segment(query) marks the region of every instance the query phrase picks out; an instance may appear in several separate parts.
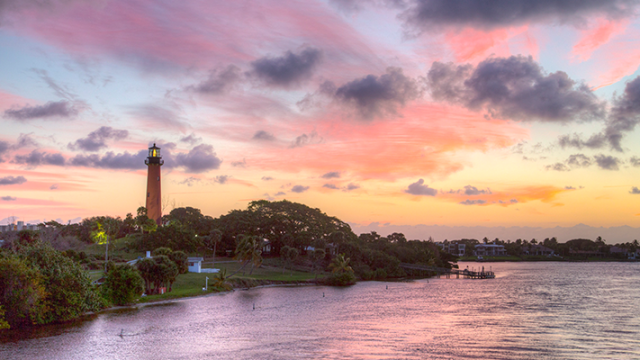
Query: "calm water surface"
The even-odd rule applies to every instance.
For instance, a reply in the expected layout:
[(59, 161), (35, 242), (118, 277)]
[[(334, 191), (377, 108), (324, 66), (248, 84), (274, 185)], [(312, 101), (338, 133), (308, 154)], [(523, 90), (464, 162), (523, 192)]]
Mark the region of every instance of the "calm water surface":
[(435, 279), (406, 282), (363, 282), (349, 288), (307, 287), (288, 288), (278, 287), (255, 289), (109, 312), (79, 323), (48, 327), (0, 339), (0, 359), (208, 359), (534, 359), (640, 359), (640, 263), (461, 263), (461, 267), (491, 266), (498, 278), (486, 280)]

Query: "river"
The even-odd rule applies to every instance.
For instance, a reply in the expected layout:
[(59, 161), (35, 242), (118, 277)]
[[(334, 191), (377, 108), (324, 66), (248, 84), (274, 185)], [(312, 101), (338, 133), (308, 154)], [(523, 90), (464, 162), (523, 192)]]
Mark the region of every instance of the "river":
[(106, 312), (76, 323), (44, 327), (0, 337), (0, 359), (352, 359), (640, 359), (640, 263), (583, 263), (533, 262), (529, 263), (460, 263), (460, 268), (491, 267), (498, 277), (484, 280), (458, 279), (435, 279), (400, 282), (362, 282), (347, 288), (317, 287), (267, 287)]

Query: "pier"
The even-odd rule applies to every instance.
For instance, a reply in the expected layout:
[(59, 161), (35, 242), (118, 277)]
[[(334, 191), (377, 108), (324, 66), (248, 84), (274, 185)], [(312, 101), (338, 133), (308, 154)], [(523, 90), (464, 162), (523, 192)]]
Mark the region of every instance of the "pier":
[(484, 266), (481, 271), (475, 271), (467, 269), (462, 270), (458, 269), (451, 269), (431, 266), (403, 263), (402, 262), (399, 266), (404, 269), (422, 271), (428, 272), (429, 274), (433, 274), (440, 278), (443, 276), (448, 279), (453, 277), (454, 275), (456, 279), (462, 278), (469, 279), (486, 279), (495, 278), (495, 273), (492, 271), (488, 271), (484, 270)]

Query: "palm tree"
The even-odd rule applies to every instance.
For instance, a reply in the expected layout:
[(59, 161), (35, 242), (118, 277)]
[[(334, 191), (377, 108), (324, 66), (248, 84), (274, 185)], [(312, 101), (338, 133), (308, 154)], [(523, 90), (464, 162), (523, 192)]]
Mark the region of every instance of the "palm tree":
[(222, 236), (222, 232), (217, 229), (215, 229), (211, 231), (209, 235), (205, 236), (203, 239), (204, 246), (208, 249), (213, 251), (213, 263), (212, 267), (215, 267), (215, 256), (217, 248), (217, 244), (221, 241)]
[(262, 263), (262, 241), (258, 236), (254, 235), (241, 235), (241, 237), (236, 248), (236, 254), (235, 259), (237, 260), (244, 261), (243, 266), (231, 276), (235, 275), (239, 271), (244, 269), (244, 268), (250, 261), (252, 264), (250, 275), (251, 275), (254, 267), (259, 267)]
[(332, 270), (333, 273), (344, 272), (353, 272), (353, 270), (350, 265), (349, 267), (350, 258), (345, 258), (345, 254), (340, 254), (335, 257), (334, 258), (329, 266)]

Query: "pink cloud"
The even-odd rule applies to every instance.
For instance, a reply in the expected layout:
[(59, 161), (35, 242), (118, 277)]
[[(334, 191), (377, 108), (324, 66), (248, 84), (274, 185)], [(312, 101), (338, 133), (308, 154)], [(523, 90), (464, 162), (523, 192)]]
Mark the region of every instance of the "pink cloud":
[[(241, 2), (228, 1), (214, 2), (182, 2), (146, 0), (115, 0), (97, 5), (82, 3), (74, 3), (54, 13), (45, 10), (31, 9), (23, 11), (20, 18), (11, 22), (13, 31), (39, 39), (72, 53), (84, 56), (99, 56), (108, 55), (119, 60), (136, 64), (146, 69), (165, 69), (173, 67), (195, 67), (207, 69), (226, 63), (248, 62), (262, 56), (296, 48), (306, 43), (327, 52), (327, 59), (344, 68), (383, 68), (365, 40), (342, 19), (321, 2), (307, 1), (298, 3), (265, 1)], [(293, 38), (287, 34), (297, 34)]]
[(596, 21), (597, 25), (596, 27), (582, 31), (580, 40), (574, 45), (570, 55), (573, 60), (578, 62), (582, 62), (587, 60), (591, 57), (592, 53), (605, 44), (614, 36), (623, 33), (629, 24), (628, 21), (614, 21), (606, 19), (600, 19)]
[(0, 89), (0, 111), (6, 110), (16, 106), (31, 105), (35, 104), (36, 102), (30, 99), (24, 98), (20, 96), (4, 91)]
[(626, 76), (632, 75), (637, 70), (640, 65), (640, 48), (634, 45), (640, 40), (640, 32), (634, 31), (621, 36), (617, 36), (598, 48), (591, 56), (589, 65), (591, 77), (588, 82), (594, 85), (595, 89), (610, 85), (616, 83)]
[(278, 170), (287, 172), (310, 171), (320, 174), (330, 171), (343, 171), (351, 174), (358, 179), (376, 178), (390, 180), (411, 176), (429, 176), (441, 178), (460, 170), (469, 164), (462, 158), (458, 157), (456, 153), (463, 150), (480, 151), (511, 146), (520, 139), (528, 137), (528, 131), (513, 123), (497, 120), (488, 121), (477, 114), (468, 111), (432, 104), (421, 104), (407, 108), (402, 117), (391, 120), (368, 123), (346, 121), (338, 117), (332, 117), (318, 123), (317, 132), (325, 141), (297, 148), (269, 147), (261, 147), (251, 155), (247, 154), (247, 160), (252, 164), (265, 170)]
[(477, 63), (485, 59), (490, 56), (505, 57), (515, 54), (523, 54), (538, 57), (539, 48), (536, 40), (529, 30), (529, 26), (525, 25), (524, 26), (503, 28), (489, 31), (470, 28), (466, 28), (461, 30), (450, 31), (445, 34), (444, 39), (453, 53), (454, 58), (456, 62), (462, 62)]

